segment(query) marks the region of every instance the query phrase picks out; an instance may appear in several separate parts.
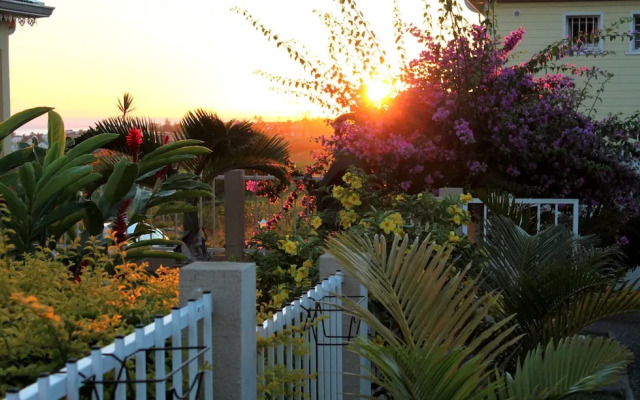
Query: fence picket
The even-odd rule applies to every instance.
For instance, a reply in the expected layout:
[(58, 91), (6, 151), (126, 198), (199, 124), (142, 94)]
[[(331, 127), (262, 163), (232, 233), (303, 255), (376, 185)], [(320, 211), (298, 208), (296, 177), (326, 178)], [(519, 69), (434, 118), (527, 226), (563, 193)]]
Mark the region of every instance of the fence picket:
[[(187, 304), (188, 312), (188, 344), (189, 348), (188, 353), (190, 361), (188, 367), (188, 378), (190, 383), (196, 379), (197, 371), (197, 358), (196, 360), (197, 350), (194, 348), (198, 345), (197, 330), (197, 323), (198, 319), (196, 313), (196, 299), (189, 299)], [(196, 400), (196, 393), (192, 390), (189, 394), (189, 400)]]
[[(115, 346), (115, 350), (114, 353), (117, 358), (116, 369), (116, 380), (126, 379), (125, 358), (124, 339), (124, 335), (117, 335), (114, 342)], [(124, 400), (126, 397), (126, 384), (122, 383), (116, 383), (115, 396), (116, 400)]]
[[(96, 381), (103, 381), (102, 351), (99, 346), (93, 346), (91, 349), (91, 372), (93, 376)], [(104, 389), (102, 383), (96, 384), (94, 389), (92, 395), (93, 400), (100, 400), (104, 399), (103, 390)]]
[(79, 390), (80, 386), (78, 380), (78, 370), (77, 359), (69, 359), (66, 364), (66, 380), (67, 400), (79, 400)]
[(182, 333), (180, 321), (180, 307), (173, 307), (171, 312), (172, 318), (172, 347), (174, 348), (172, 351), (172, 369), (174, 373), (172, 377), (172, 383), (176, 396), (183, 396), (183, 386), (182, 373), (180, 366), (182, 363), (182, 350), (179, 348), (182, 347)]
[[(146, 378), (146, 352), (144, 340), (144, 325), (138, 324), (135, 329), (135, 341), (138, 352), (136, 353), (135, 370), (136, 381), (144, 381)], [(147, 398), (147, 387), (145, 382), (136, 383), (136, 398), (140, 400)]]

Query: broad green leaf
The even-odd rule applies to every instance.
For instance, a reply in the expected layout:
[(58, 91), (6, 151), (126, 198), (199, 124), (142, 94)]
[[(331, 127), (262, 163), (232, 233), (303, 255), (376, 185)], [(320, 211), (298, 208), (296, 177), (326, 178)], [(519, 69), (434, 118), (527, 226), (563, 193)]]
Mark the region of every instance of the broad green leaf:
[(91, 166), (83, 166), (79, 167), (75, 167), (69, 170), (63, 172), (55, 176), (55, 179), (51, 179), (43, 186), (41, 190), (37, 191), (34, 201), (33, 208), (35, 210), (34, 215), (38, 216), (44, 211), (43, 206), (49, 202), (54, 196), (63, 191), (70, 185), (88, 175), (92, 172)]
[(81, 155), (89, 154), (111, 142), (120, 136), (117, 134), (109, 133), (105, 133), (90, 138), (82, 142), (67, 152), (66, 155), (70, 161)]
[(167, 158), (163, 158), (157, 159), (150, 161), (142, 161), (139, 163), (140, 173), (139, 172), (140, 178), (138, 179), (144, 179), (146, 174), (153, 171), (165, 166), (168, 165), (195, 158), (195, 155), (177, 155)]
[(96, 236), (101, 234), (104, 229), (104, 219), (99, 209), (95, 203), (91, 202), (86, 202), (85, 209), (85, 226), (90, 235)]
[(102, 175), (98, 173), (91, 173), (68, 186), (65, 191), (65, 194), (72, 195), (70, 194), (76, 193), (80, 191), (86, 187), (99, 180), (102, 179)]
[[(45, 231), (49, 226), (57, 222), (65, 219), (71, 215), (81, 210), (84, 215), (84, 208), (93, 203), (87, 202), (69, 202), (56, 208), (46, 215), (41, 218), (34, 226), (33, 229), (36, 234), (39, 232)], [(70, 227), (61, 227), (59, 224), (57, 228), (59, 230), (66, 231)], [(82, 219), (82, 215), (78, 220)]]
[(165, 204), (161, 206), (157, 209), (153, 215), (157, 216), (180, 213), (194, 212), (198, 211), (198, 207), (194, 205), (191, 205), (185, 202), (174, 202), (176, 203)]
[(37, 190), (41, 190), (41, 188), (45, 185), (65, 166), (67, 162), (67, 156), (63, 156), (53, 161), (49, 164), (45, 164), (42, 170), (42, 174), (37, 183)]
[(10, 211), (13, 217), (16, 217), (22, 223), (26, 225), (29, 223), (29, 214), (22, 200), (15, 194), (13, 190), (1, 183), (0, 184), (0, 194), (1, 198), (5, 200)]
[(116, 164), (104, 187), (104, 190), (99, 202), (99, 207), (104, 217), (109, 218), (115, 213), (117, 207), (131, 190), (138, 175), (138, 166), (124, 159)]
[(173, 252), (171, 251), (153, 250), (142, 248), (135, 248), (127, 252), (127, 260), (137, 260), (147, 258), (166, 258), (181, 262), (188, 261), (188, 257), (181, 253)]
[(29, 147), (17, 150), (6, 155), (0, 159), (0, 174), (3, 174), (20, 166), (27, 162), (32, 161), (35, 157), (33, 145)]
[(129, 244), (126, 248), (127, 252), (132, 249), (136, 248), (156, 245), (161, 246), (177, 246), (182, 244), (182, 241), (177, 240), (161, 239), (151, 239), (147, 240), (142, 240)]
[(15, 114), (0, 124), (0, 141), (19, 128), (28, 122), (54, 109), (50, 107), (35, 107), (37, 108), (28, 109)]
[(157, 158), (170, 151), (184, 147), (189, 146), (195, 146), (204, 143), (200, 140), (189, 139), (191, 140), (182, 140), (175, 142), (166, 144), (151, 152), (145, 155), (140, 161), (152, 161)]
[(202, 190), (189, 190), (185, 191), (177, 192), (170, 196), (161, 197), (152, 199), (148, 204), (148, 207), (152, 207), (171, 202), (178, 200), (182, 200), (201, 197), (205, 197), (206, 198), (211, 197), (211, 192)]
[(24, 192), (27, 199), (30, 204), (33, 200), (34, 196), (36, 187), (36, 182), (35, 171), (31, 162), (23, 164), (18, 171)]
[(150, 190), (144, 189), (137, 187), (136, 193), (131, 205), (130, 209), (131, 213), (135, 215), (139, 214), (144, 215), (147, 209), (146, 205), (150, 198), (152, 194)]
[(66, 144), (66, 138), (64, 130), (64, 123), (62, 119), (59, 114), (54, 111), (48, 111), (48, 140), (50, 148), (54, 142), (58, 144), (57, 152), (58, 151), (57, 157), (63, 156)]
[(59, 151), (59, 144), (57, 143), (52, 143), (47, 150), (47, 152), (44, 161), (43, 167), (46, 168), (50, 165), (56, 160), (58, 159)]
[(76, 224), (84, 218), (86, 214), (84, 208), (80, 207), (76, 207), (76, 210), (69, 214), (65, 217), (58, 220), (46, 227), (47, 231), (47, 236), (53, 236), (56, 238), (58, 238), (68, 231)]

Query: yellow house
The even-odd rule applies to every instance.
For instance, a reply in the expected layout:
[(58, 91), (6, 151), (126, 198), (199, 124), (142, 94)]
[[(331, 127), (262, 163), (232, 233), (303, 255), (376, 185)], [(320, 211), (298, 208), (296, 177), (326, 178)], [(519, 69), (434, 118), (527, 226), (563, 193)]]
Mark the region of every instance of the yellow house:
[[(0, 0), (0, 90), (1, 94), (0, 101), (0, 120), (6, 120), (10, 115), (10, 90), (9, 67), (9, 37), (15, 30), (17, 25), (33, 25), (37, 18), (48, 17), (53, 13), (53, 7), (45, 6), (43, 2), (31, 0)], [(11, 139), (9, 136), (5, 141), (3, 148), (10, 152), (11, 144)]]
[[(550, 44), (564, 38), (582, 38), (584, 53), (565, 58), (562, 62), (579, 65), (595, 66), (614, 74), (602, 94), (602, 103), (597, 104), (598, 117), (604, 117), (610, 113), (621, 113), (627, 117), (640, 109), (640, 0), (629, 1), (613, 0), (581, 1), (524, 0), (498, 0), (493, 3), (497, 34), (503, 37), (516, 28), (523, 27), (526, 32), (523, 40), (513, 53), (515, 62), (524, 61)], [(586, 39), (584, 34), (608, 27), (622, 19), (627, 20), (616, 30), (635, 34), (632, 40), (627, 39), (613, 41)], [(475, 12), (484, 13), (489, 7), (488, 0), (466, 0), (467, 6)], [(594, 90), (599, 87), (599, 82), (595, 81)]]

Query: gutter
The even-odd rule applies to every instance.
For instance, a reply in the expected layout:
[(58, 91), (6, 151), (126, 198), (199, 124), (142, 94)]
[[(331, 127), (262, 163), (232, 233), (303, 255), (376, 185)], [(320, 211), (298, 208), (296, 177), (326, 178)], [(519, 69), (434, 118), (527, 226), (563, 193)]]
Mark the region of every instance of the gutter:
[(16, 18), (35, 18), (50, 17), (55, 7), (46, 6), (42, 3), (11, 0), (0, 0), (0, 13), (10, 14)]

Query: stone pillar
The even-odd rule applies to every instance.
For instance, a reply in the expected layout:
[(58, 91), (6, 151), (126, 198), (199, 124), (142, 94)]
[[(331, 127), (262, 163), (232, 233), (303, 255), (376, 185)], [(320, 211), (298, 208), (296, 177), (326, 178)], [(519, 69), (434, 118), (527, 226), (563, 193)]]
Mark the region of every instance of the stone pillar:
[[(10, 31), (8, 22), (0, 21), (0, 121), (4, 121), (10, 117), (10, 88), (9, 65), (9, 37)], [(12, 140), (12, 136), (10, 135), (3, 140), (2, 147), (2, 155), (6, 155), (11, 152)]]
[(253, 263), (209, 262), (195, 262), (180, 269), (180, 306), (186, 305), (188, 299), (200, 297), (204, 291), (211, 291), (213, 300), (212, 331), (213, 378), (214, 398), (218, 400), (257, 400), (257, 374), (256, 370), (257, 360), (256, 319), (256, 267)]
[(244, 170), (233, 170), (224, 174), (224, 194), (225, 216), (225, 254), (226, 258), (233, 257), (239, 260), (242, 256), (245, 245), (245, 193)]
[[(343, 391), (345, 399), (353, 399), (360, 398), (371, 395), (371, 385), (370, 381), (360, 378), (361, 375), (367, 375), (371, 367), (370, 363), (367, 359), (363, 358), (343, 347), (343, 352), (342, 356), (343, 364)], [(368, 302), (368, 298), (367, 289), (363, 286), (350, 274), (344, 269), (340, 263), (334, 256), (327, 254), (323, 254), (318, 260), (320, 279), (322, 280), (341, 270), (344, 275), (344, 281), (342, 287), (342, 295), (348, 297), (366, 307)], [(348, 314), (343, 314), (342, 333), (345, 337), (350, 329), (351, 318)], [(364, 323), (360, 323), (359, 336), (364, 339), (367, 338), (368, 326)], [(357, 326), (352, 326), (353, 331)]]
[(456, 197), (464, 193), (462, 188), (452, 188), (446, 187), (444, 188), (440, 188), (439, 191), (439, 197), (443, 197), (442, 198), (450, 196), (456, 196)]
[[(443, 188), (439, 188), (439, 197), (442, 198), (453, 196), (458, 197), (463, 194), (463, 188), (452, 188), (447, 187)], [(468, 234), (468, 230), (463, 227), (460, 227), (455, 229), (455, 231), (454, 231), (456, 235)]]

